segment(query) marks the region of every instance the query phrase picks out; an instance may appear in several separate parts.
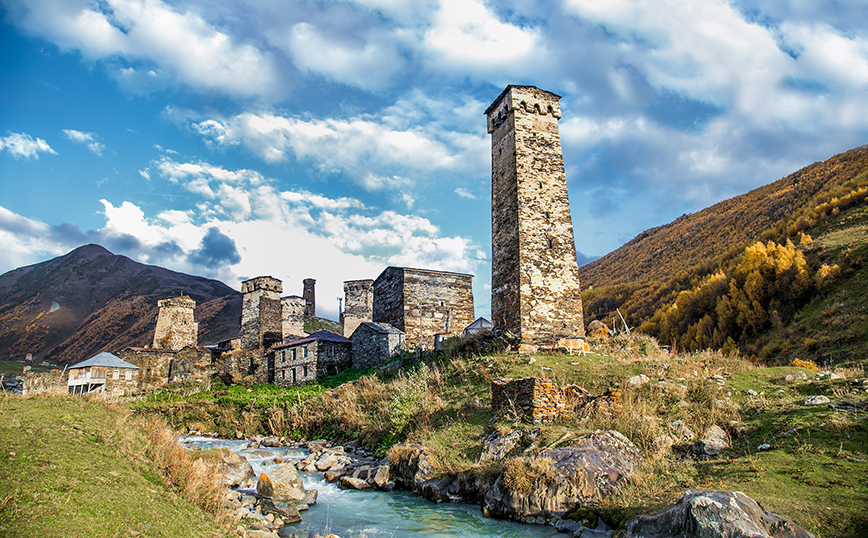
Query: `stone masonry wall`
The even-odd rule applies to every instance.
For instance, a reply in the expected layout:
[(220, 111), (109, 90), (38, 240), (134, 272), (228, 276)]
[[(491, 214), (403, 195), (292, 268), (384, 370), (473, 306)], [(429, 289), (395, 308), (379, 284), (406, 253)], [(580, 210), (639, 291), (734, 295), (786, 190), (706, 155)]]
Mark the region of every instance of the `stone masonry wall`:
[(129, 347), (119, 351), (115, 354), (124, 361), (139, 367), (138, 378), (141, 390), (145, 390), (165, 385), (168, 381), (172, 362), (176, 352), (170, 349), (133, 348)]
[(405, 343), (408, 348), (429, 349), (433, 347), (434, 335), (442, 333), (458, 334), (475, 319), (471, 281), (472, 275), (421, 269), (389, 267), (374, 281), (374, 304), (373, 321), (390, 324), (405, 333)]
[(169, 349), (178, 350), (188, 346), (195, 346), (199, 343), (197, 337), (199, 324), (195, 322), (194, 313), (196, 304), (194, 300), (185, 296), (180, 296), (159, 300), (158, 304), (159, 312), (156, 325), (154, 338), (152, 347), (158, 349)]
[(353, 368), (363, 369), (372, 368), (378, 368), (384, 365), (391, 359), (400, 354), (404, 347), (404, 336), (400, 331), (384, 332), (373, 328), (367, 324), (362, 324), (352, 335)]
[(243, 350), (266, 349), (274, 344), (282, 342), (282, 312), (280, 296), (282, 289), (282, 281), (269, 276), (264, 276), (242, 282), (242, 293), (241, 346)]
[(491, 387), (492, 409), (496, 414), (501, 413), (507, 414), (516, 413), (521, 419), (534, 424), (550, 423), (562, 416), (568, 411), (562, 391), (554, 386), (551, 380), (539, 378), (505, 379), (494, 380)]
[(349, 338), (360, 324), (366, 322), (371, 322), (373, 318), (373, 280), (369, 279), (364, 280), (344, 281), (344, 290), (345, 294), (343, 320), (343, 336)]
[(557, 348), (561, 339), (573, 339), (584, 335), (582, 308), (573, 232), (558, 127), (560, 115), (559, 96), (530, 86), (509, 86), (487, 110), (488, 131), (492, 136), (492, 319), (495, 331), (509, 331), (521, 338), (523, 351), (531, 351), (540, 348)]
[(275, 350), (275, 357), (274, 361), (275, 365), (275, 384), (285, 387), (297, 386), (316, 381), (317, 376), (316, 361), (315, 357), (312, 353), (305, 357), (300, 349), (286, 348)]
[(305, 301), (302, 297), (296, 296), (281, 297), (282, 319), (282, 334), (284, 343), (306, 336), (304, 329), (304, 323)]

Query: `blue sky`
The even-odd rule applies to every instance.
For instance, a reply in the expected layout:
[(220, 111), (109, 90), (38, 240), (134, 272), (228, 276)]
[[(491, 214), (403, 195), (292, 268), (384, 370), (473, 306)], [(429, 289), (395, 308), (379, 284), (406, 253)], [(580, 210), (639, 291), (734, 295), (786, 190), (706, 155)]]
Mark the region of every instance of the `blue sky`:
[(863, 1), (575, 0), (435, 0), (257, 1), (189, 0), (0, 0), (0, 272), (46, 260), (90, 241), (140, 261), (221, 280), (237, 289), (241, 279), (268, 274), (284, 280), (284, 294), (300, 294), (302, 278), (317, 278), (318, 312), (335, 319), (344, 279), (374, 278), (389, 264), (473, 273), (477, 315), (488, 315), (490, 299), (490, 142), (483, 112), (507, 84), (531, 84), (563, 96), (560, 126), (579, 260), (611, 252), (642, 231), (782, 177), (804, 166), (868, 142), (868, 14)]

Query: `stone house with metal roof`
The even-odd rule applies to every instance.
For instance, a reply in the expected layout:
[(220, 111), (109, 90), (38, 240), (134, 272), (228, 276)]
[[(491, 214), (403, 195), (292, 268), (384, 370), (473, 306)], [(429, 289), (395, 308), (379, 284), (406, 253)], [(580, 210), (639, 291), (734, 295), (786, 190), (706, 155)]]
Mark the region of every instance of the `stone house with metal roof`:
[(359, 369), (378, 368), (383, 366), (402, 352), (405, 347), (404, 332), (386, 323), (362, 322), (356, 329), (350, 338), (352, 342), (353, 356), (352, 366)]
[(106, 352), (102, 352), (92, 357), (69, 367), (69, 376), (67, 382), (68, 392), (72, 394), (82, 394), (90, 392), (103, 392), (108, 394), (119, 395), (129, 394), (138, 390), (139, 367), (125, 361), (113, 354)]
[(352, 366), (353, 360), (352, 342), (348, 339), (325, 330), (321, 330), (306, 337), (284, 344), (274, 346), (271, 351), (273, 355), (273, 380), (275, 384), (282, 386), (296, 386), (312, 382), (318, 378), (330, 374), (339, 372)]

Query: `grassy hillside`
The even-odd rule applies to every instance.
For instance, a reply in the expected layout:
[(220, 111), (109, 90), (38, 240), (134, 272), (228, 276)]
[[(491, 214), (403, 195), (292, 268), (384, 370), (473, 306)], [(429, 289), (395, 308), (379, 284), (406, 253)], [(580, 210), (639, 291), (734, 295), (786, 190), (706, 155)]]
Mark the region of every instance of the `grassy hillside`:
[(164, 458), (153, 450), (158, 441), (130, 421), (127, 414), (79, 397), (40, 398), (0, 397), (0, 448), (0, 536), (29, 538), (50, 537), (106, 537), (129, 536), (170, 537), (216, 537), (233, 535), (216, 523), (215, 516), (195, 507), (180, 496), (175, 488), (167, 487), (160, 463)]
[[(612, 320), (618, 308), (630, 324), (659, 338), (663, 343), (689, 350), (709, 348), (741, 349), (745, 354), (783, 363), (796, 356), (818, 360), (858, 361), (868, 353), (868, 339), (858, 338), (859, 330), (866, 323), (856, 291), (868, 277), (868, 245), (866, 241), (866, 211), (868, 207), (868, 146), (863, 146), (810, 166), (776, 182), (642, 234), (622, 248), (580, 269), (584, 288), (583, 297), (588, 319)], [(808, 329), (814, 342), (795, 344), (789, 337), (802, 334)], [(831, 323), (824, 325), (816, 312), (829, 312), (833, 305), (842, 314), (826, 313)], [(836, 330), (846, 324), (852, 334)], [(802, 323), (791, 326), (798, 315)]]
[[(754, 364), (733, 355), (705, 352), (672, 356), (660, 350), (652, 338), (620, 336), (610, 340), (593, 340), (594, 352), (586, 356), (552, 355), (521, 355), (509, 352), (470, 356), (444, 356), (411, 365), (396, 372), (366, 375), (327, 391), (316, 388), (283, 389), (262, 386), (249, 393), (216, 387), (193, 394), (179, 389), (173, 397), (144, 398), (135, 404), (138, 413), (163, 415), (179, 428), (228, 428), (227, 434), (240, 426), (250, 433), (357, 439), (380, 450), (400, 452), (405, 443), (421, 443), (429, 448), (433, 466), (440, 472), (468, 472), (483, 480), (497, 476), (505, 462), (479, 464), (484, 434), (528, 426), (508, 417), (494, 417), (490, 405), (490, 381), (503, 377), (545, 376), (559, 384), (576, 383), (597, 395), (612, 388), (621, 390), (620, 405), (591, 408), (542, 428), (534, 447), (520, 446), (510, 457), (527, 450), (532, 455), (552, 446), (568, 446), (577, 436), (599, 429), (617, 429), (643, 449), (645, 458), (637, 475), (606, 504), (573, 515), (580, 519), (597, 513), (616, 526), (637, 513), (651, 513), (667, 507), (687, 489), (719, 489), (743, 491), (767, 507), (794, 520), (820, 537), (857, 537), (868, 524), (863, 508), (868, 504), (868, 432), (865, 411), (802, 405), (807, 396), (826, 395), (834, 402), (865, 399), (862, 369), (846, 370), (846, 379), (819, 378), (816, 371), (795, 367), (756, 368)], [(675, 420), (680, 420), (699, 435), (712, 425), (722, 426), (732, 438), (732, 448), (708, 460), (690, 456), (687, 443), (670, 448), (661, 440)], [(779, 382), (781, 375), (803, 371), (808, 379), (792, 383)], [(651, 382), (638, 387), (625, 381), (636, 374), (646, 374)], [(227, 417), (208, 423), (217, 408)], [(771, 445), (769, 450), (757, 451), (763, 442)]]

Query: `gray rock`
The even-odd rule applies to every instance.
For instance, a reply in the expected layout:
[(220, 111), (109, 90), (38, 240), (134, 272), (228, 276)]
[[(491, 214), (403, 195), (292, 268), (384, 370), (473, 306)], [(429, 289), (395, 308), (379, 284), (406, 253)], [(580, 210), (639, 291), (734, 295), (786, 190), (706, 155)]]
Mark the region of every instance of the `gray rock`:
[(284, 524), (297, 523), (302, 519), (294, 503), (283, 501), (273, 501), (272, 499), (264, 498), (260, 500), (260, 505), (262, 513), (266, 515), (271, 514), (280, 517)]
[(800, 371), (795, 373), (786, 375), (780, 378), (779, 377), (779, 381), (790, 383), (794, 382), (798, 380), (803, 380), (807, 379), (807, 375), (804, 372)]
[(682, 420), (677, 420), (667, 424), (667, 426), (674, 435), (677, 443), (686, 443), (691, 442), (696, 439), (696, 435)]
[(482, 454), (480, 458), (481, 463), (492, 461), (498, 461), (507, 456), (507, 454), (517, 447), (529, 443), (539, 435), (539, 428), (532, 429), (516, 428), (506, 434), (501, 436), (496, 432), (489, 433), (482, 438), (483, 448)]
[(260, 496), (269, 498), (278, 501), (289, 501), (297, 503), (303, 500), (305, 495), (305, 491), (303, 483), (294, 465), (287, 463), (273, 466), (267, 473), (261, 473), (257, 485), (257, 492)]
[(373, 490), (372, 486), (366, 481), (358, 478), (354, 478), (350, 476), (345, 476), (340, 479), (339, 485), (341, 489), (353, 489), (362, 491)]
[(749, 389), (745, 391), (745, 394), (748, 396), (756, 396), (758, 395), (757, 391), (750, 389)]
[(282, 446), (279, 437), (267, 437), (263, 438), (260, 442), (261, 446), (268, 447), (278, 447)]
[(627, 383), (631, 385), (642, 385), (649, 382), (651, 380), (644, 374), (638, 374), (640, 375), (633, 376), (627, 379)]
[[(541, 522), (559, 519), (578, 506), (595, 504), (612, 493), (621, 481), (629, 477), (640, 460), (640, 450), (619, 432), (611, 431), (598, 431), (579, 440), (575, 446), (546, 450), (540, 456), (552, 461), (527, 458), (517, 458), (507, 461), (504, 470), (484, 496), (483, 505), (484, 513), (492, 516), (527, 522)], [(540, 463), (550, 465), (546, 468), (539, 468)]]
[(715, 456), (730, 446), (728, 436), (724, 430), (718, 426), (714, 425), (706, 431), (704, 437), (693, 445), (692, 450), (694, 454), (701, 456)]
[(628, 523), (624, 538), (814, 538), (812, 534), (785, 518), (766, 510), (742, 492), (720, 491), (699, 492), (695, 491), (687, 491), (670, 510), (656, 516), (641, 516)]
[(822, 394), (817, 396), (813, 396), (808, 398), (804, 401), (804, 405), (819, 405), (826, 404), (830, 403), (830, 399)]

